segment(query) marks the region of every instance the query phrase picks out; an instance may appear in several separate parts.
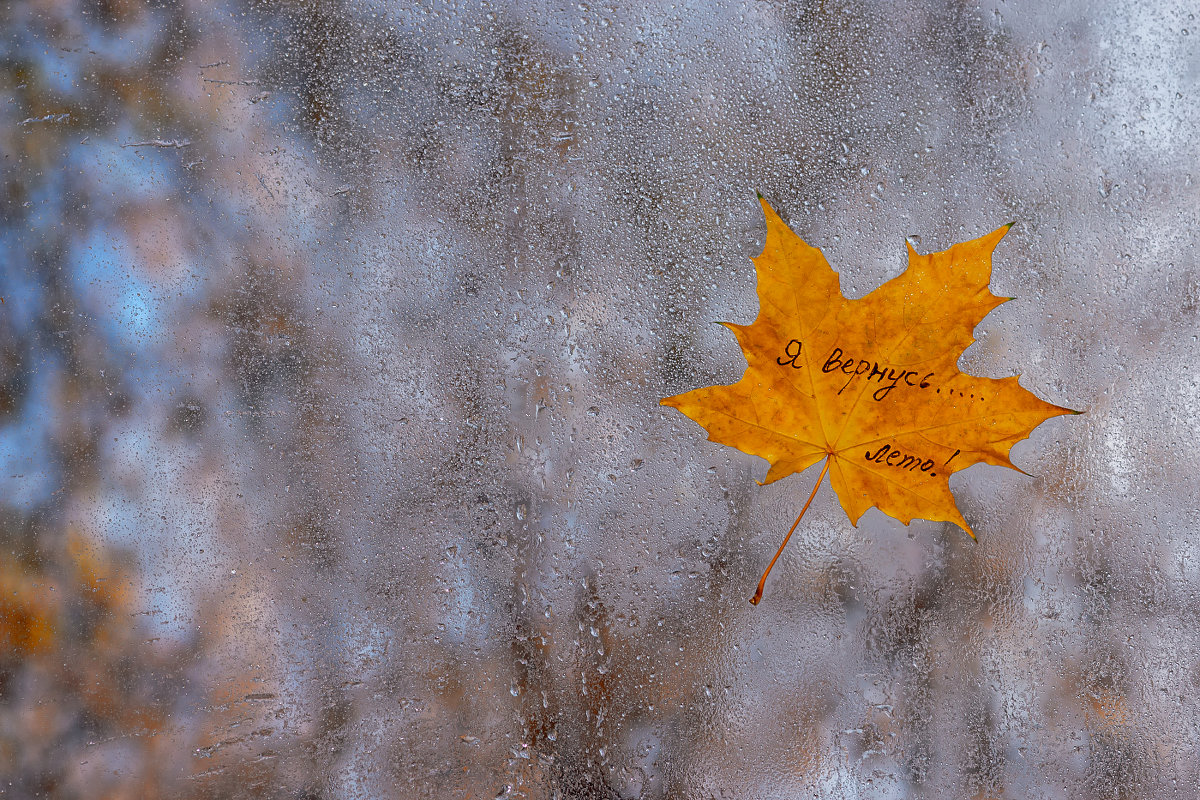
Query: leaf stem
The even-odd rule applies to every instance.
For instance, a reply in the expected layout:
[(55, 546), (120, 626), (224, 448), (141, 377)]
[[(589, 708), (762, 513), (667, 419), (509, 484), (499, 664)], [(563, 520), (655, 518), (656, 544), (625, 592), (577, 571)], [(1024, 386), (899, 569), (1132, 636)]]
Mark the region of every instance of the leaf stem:
[(766, 580), (774, 565), (786, 546), (791, 536), (806, 512), (814, 498), (830, 466), (832, 452), (827, 457), (820, 475), (817, 480), (810, 495), (773, 558), (760, 579), (755, 594), (750, 600), (751, 605), (757, 605), (762, 597)]

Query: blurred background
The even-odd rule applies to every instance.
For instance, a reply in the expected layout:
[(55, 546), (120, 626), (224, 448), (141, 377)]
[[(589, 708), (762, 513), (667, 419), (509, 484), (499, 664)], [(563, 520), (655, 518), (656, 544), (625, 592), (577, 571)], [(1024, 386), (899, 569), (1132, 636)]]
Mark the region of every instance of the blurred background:
[[(18, 0), (0, 7), (0, 797), (25, 798), (1193, 798), (1200, 779), (1200, 487), (1198, 189), (1200, 25), (1193, 2), (811, 1), (617, 3), (522, 0), (439, 3)], [(946, 524), (905, 526), (872, 510), (855, 529), (824, 486), (754, 608), (746, 602), (818, 471), (759, 488), (766, 463), (717, 444), (658, 398), (740, 376), (745, 362), (720, 320), (751, 321), (758, 309), (752, 263), (765, 235), (756, 189), (840, 271), (844, 294), (859, 297), (905, 268), (904, 239), (932, 252), (1019, 220), (995, 254), (994, 292), (1019, 297), (985, 319), (961, 366), (977, 375), (1014, 376), (1042, 398), (1088, 412), (1046, 422), (1013, 456), (1028, 473), (974, 466), (951, 483), (979, 541)]]

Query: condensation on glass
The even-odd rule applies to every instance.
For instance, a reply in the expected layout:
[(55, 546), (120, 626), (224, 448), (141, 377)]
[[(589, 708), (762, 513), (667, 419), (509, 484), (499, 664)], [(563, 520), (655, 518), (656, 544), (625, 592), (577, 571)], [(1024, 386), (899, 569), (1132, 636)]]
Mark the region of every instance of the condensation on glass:
[[(1200, 22), (1187, 2), (1081, 3), (1051, 10), (1032, 2), (398, 3), (25, 0), (0, 7), (0, 795), (17, 797), (594, 798), (1194, 797), (1200, 673), (1199, 379), (1200, 269), (1195, 256)], [(817, 477), (815, 471), (761, 488), (762, 461), (716, 444), (658, 398), (741, 376), (741, 351), (717, 319), (748, 323), (757, 313), (753, 265), (765, 232), (756, 190), (840, 269), (843, 293), (859, 297), (904, 269), (904, 241), (931, 252), (1018, 220), (996, 253), (993, 292), (1018, 297), (986, 318), (960, 366), (989, 377), (1016, 376), (1040, 397), (1087, 413), (1048, 422), (1013, 453), (1023, 473), (979, 466), (952, 484), (979, 541), (946, 524), (898, 522), (871, 511), (855, 529), (825, 485), (753, 608), (746, 599)]]

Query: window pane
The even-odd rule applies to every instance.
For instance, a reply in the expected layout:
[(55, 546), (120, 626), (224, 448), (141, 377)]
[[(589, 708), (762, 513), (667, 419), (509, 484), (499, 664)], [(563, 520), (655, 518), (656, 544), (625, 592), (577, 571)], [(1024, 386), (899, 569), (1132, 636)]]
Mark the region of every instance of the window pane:
[[(1200, 55), (1193, 4), (983, 2), (441, 3), (26, 1), (0, 7), (0, 463), (0, 792), (16, 797), (597, 798), (1192, 797), (1197, 783), (1197, 480), (1200, 272), (1195, 253)], [(948, 523), (900, 523), (872, 509), (853, 527), (829, 484), (822, 486), (754, 606), (753, 587), (815, 484), (819, 467), (763, 487), (764, 460), (717, 444), (659, 398), (740, 378), (745, 362), (733, 336), (712, 321), (752, 322), (765, 225), (755, 191), (831, 261), (847, 297), (861, 297), (905, 269), (905, 244), (933, 253), (1017, 220), (995, 253), (992, 292), (1015, 297), (981, 323), (959, 366), (975, 376), (1016, 376), (1037, 396), (1087, 413), (1050, 420), (1012, 452), (1021, 472), (979, 465), (954, 477), (951, 488), (978, 541)]]

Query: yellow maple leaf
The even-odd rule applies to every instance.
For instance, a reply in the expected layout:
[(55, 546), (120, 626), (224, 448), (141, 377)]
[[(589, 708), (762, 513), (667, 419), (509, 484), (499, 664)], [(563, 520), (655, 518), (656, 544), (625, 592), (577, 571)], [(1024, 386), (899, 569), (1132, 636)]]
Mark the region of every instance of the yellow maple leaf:
[[(789, 539), (826, 475), (853, 525), (872, 505), (907, 525), (914, 518), (952, 522), (975, 537), (956, 505), (947, 483), (951, 474), (979, 462), (1012, 467), (1008, 451), (1048, 417), (1078, 412), (1042, 401), (1019, 385), (1016, 377), (995, 379), (960, 373), (956, 364), (982, 317), (1007, 300), (990, 293), (991, 253), (1012, 224), (941, 252), (923, 255), (908, 247), (909, 269), (859, 300), (848, 299), (841, 295), (837, 276), (820, 251), (800, 239), (760, 196), (768, 227), (763, 253), (755, 259), (760, 307), (757, 319), (749, 326), (724, 323), (736, 336), (749, 366), (737, 384), (701, 388), (661, 400), (707, 428), (709, 439), (764, 458), (771, 464), (764, 485), (824, 461), (823, 469)], [(769, 565), (752, 603), (760, 599)]]

